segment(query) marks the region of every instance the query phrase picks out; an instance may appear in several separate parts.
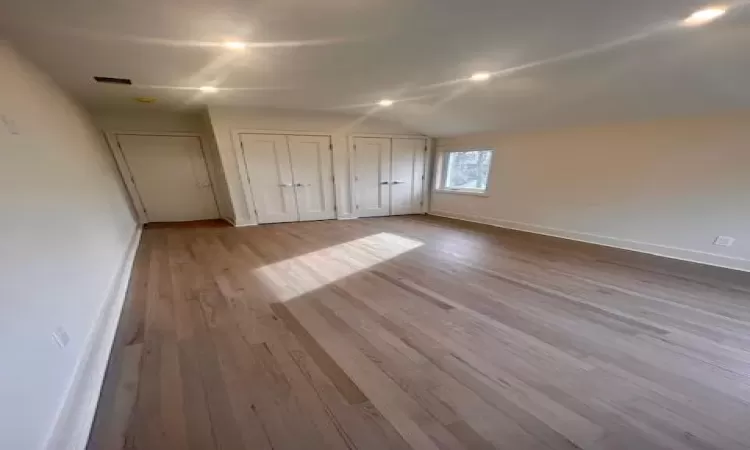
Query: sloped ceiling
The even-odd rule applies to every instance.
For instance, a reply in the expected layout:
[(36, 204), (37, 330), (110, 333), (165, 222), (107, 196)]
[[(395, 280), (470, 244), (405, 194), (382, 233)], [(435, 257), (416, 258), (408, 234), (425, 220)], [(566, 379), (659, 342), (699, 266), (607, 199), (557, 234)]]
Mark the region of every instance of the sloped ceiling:
[[(487, 130), (509, 131), (615, 121), (719, 113), (750, 108), (750, 8), (736, 2), (725, 17), (701, 28), (680, 27), (680, 20), (706, 4), (699, 0), (187, 0), (1, 0), (0, 33), (43, 68), (70, 92), (91, 106), (133, 105), (135, 96), (157, 97), (159, 108), (198, 108), (204, 105), (260, 106), (343, 112), (356, 115), (375, 114), (435, 137)], [(96, 75), (132, 78), (134, 86), (96, 85), (91, 78)], [(490, 71), (496, 75), (485, 84), (465, 81), (474, 71)], [(249, 47), (240, 51), (224, 48), (226, 40), (246, 41)], [(391, 108), (376, 107), (382, 97), (398, 100)], [(205, 84), (221, 88), (210, 95), (196, 89)]]

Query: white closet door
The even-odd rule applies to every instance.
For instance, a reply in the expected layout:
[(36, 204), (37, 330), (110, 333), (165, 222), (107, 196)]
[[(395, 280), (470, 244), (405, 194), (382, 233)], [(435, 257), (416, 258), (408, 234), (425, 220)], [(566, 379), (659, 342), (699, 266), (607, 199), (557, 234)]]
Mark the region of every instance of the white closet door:
[(355, 196), (357, 207), (357, 216), (362, 217), (385, 216), (390, 215), (390, 184), (391, 138), (354, 138), (354, 156)]
[(219, 216), (199, 137), (177, 136), (117, 135), (117, 141), (134, 182), (141, 203), (145, 211), (148, 222), (173, 222), (214, 219)]
[(281, 135), (243, 134), (240, 136), (242, 147), (243, 155), (259, 223), (272, 223), (298, 221), (299, 217), (293, 179), (288, 145), (286, 136)]
[(332, 219), (336, 217), (334, 187), (332, 169), (332, 154), (330, 136), (287, 136), (288, 141), (299, 215), (299, 220), (303, 221)]
[(423, 191), (424, 159), (426, 140), (409, 138), (401, 139), (396, 137), (392, 141), (391, 188), (391, 215), (420, 214)]

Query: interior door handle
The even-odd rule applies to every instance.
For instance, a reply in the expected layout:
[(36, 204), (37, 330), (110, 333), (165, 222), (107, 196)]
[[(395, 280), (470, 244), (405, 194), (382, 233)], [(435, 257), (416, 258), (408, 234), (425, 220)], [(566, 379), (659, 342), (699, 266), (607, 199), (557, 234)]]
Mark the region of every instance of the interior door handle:
[(383, 185), (387, 185), (390, 183), (387, 181), (381, 181), (380, 184)]
[(406, 182), (402, 181), (394, 181), (390, 184), (403, 184)]
[(298, 183), (294, 186), (299, 187), (311, 186), (311, 184), (306, 184)]
[(278, 185), (281, 187), (291, 187), (294, 185), (287, 183), (283, 183)]

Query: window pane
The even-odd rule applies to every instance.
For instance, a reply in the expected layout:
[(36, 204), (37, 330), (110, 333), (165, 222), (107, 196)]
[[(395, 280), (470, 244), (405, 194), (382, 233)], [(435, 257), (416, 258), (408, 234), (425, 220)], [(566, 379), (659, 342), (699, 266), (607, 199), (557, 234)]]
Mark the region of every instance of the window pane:
[(486, 190), (492, 154), (492, 150), (475, 150), (477, 151), (457, 152), (451, 152), (447, 153), (446, 162), (446, 177), (444, 184), (446, 188), (457, 189)]

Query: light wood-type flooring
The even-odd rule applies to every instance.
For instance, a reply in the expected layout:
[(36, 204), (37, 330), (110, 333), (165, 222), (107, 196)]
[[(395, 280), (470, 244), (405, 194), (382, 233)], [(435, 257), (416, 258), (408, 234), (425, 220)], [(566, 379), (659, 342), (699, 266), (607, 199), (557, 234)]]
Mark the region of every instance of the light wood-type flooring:
[(89, 443), (89, 450), (382, 449), (729, 449), (750, 449), (750, 274), (703, 266), (597, 246), (430, 217), (416, 216), (343, 221), (310, 222), (237, 228), (202, 223), (187, 227), (150, 227), (144, 233)]

